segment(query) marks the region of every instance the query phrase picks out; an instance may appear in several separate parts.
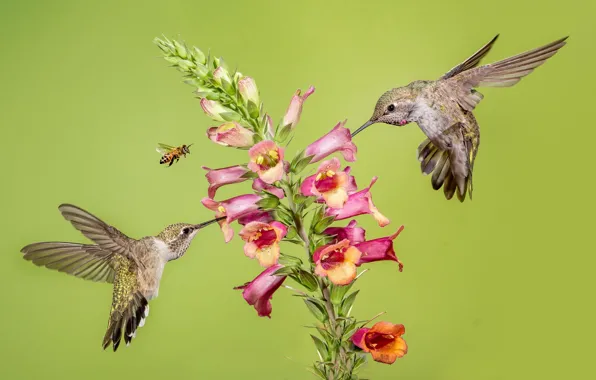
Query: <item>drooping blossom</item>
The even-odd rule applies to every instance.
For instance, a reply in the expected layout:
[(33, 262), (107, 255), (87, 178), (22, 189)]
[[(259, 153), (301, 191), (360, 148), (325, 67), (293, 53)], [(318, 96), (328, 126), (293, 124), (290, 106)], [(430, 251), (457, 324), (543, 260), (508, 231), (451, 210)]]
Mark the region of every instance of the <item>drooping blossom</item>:
[(390, 220), (378, 211), (373, 202), (370, 190), (378, 178), (379, 177), (374, 177), (368, 187), (356, 193), (350, 194), (343, 208), (328, 208), (326, 212), (326, 216), (335, 216), (335, 220), (341, 220), (364, 214), (372, 214), (377, 222), (379, 226), (383, 227), (389, 224)]
[(354, 162), (356, 159), (357, 147), (352, 141), (350, 130), (343, 127), (346, 121), (344, 121), (339, 123), (328, 133), (308, 146), (305, 151), (305, 157), (314, 156), (310, 162), (312, 163), (317, 162), (336, 152), (340, 152), (345, 160), (349, 162)]
[(234, 289), (243, 289), (243, 297), (249, 305), (253, 305), (259, 316), (264, 317), (270, 317), (272, 309), (271, 300), (274, 293), (283, 283), (287, 276), (277, 276), (272, 274), (284, 266), (280, 264), (276, 264), (266, 269), (252, 281), (241, 286), (235, 287)]
[(259, 96), (259, 92), (255, 82), (253, 78), (249, 77), (244, 77), (238, 81), (238, 89), (240, 94), (246, 105), (249, 101), (258, 107), (260, 102)]
[(345, 239), (349, 240), (350, 244), (354, 245), (365, 241), (365, 231), (362, 227), (357, 227), (357, 220), (351, 220), (346, 227), (329, 227), (323, 231), (323, 234), (329, 235), (334, 237), (333, 243), (336, 243)]
[(287, 227), (281, 223), (276, 221), (271, 223), (253, 222), (248, 223), (239, 233), (240, 237), (245, 241), (244, 250), (246, 256), (252, 258), (257, 258), (261, 266), (267, 268), (278, 263), (280, 252), (279, 242), (284, 238), (287, 232)]
[(258, 192), (262, 191), (266, 191), (272, 194), (281, 199), (285, 197), (284, 191), (281, 189), (265, 182), (259, 178), (255, 178), (253, 182), (252, 189)]
[(211, 141), (224, 146), (229, 146), (239, 148), (247, 148), (254, 145), (254, 133), (235, 122), (228, 122), (216, 127), (212, 127), (207, 130), (207, 136)]
[(240, 166), (233, 166), (217, 169), (213, 169), (203, 166), (202, 168), (207, 171), (205, 176), (209, 184), (208, 191), (208, 198), (214, 198), (218, 188), (225, 185), (239, 183), (240, 183), (249, 179), (243, 176), (249, 171), (246, 167)]
[(357, 189), (354, 177), (349, 175), (349, 166), (346, 171), (339, 171), (341, 164), (338, 158), (333, 159), (322, 162), (314, 175), (307, 177), (303, 182), (301, 186), (301, 192), (306, 196), (315, 196), (322, 197), (328, 206), (334, 208), (342, 208), (347, 200), (349, 193), (353, 192)]
[(403, 264), (397, 257), (393, 245), (394, 240), (401, 232), (404, 228), (403, 224), (394, 234), (389, 236), (362, 242), (355, 244), (355, 247), (360, 250), (362, 254), (357, 264), (359, 266), (363, 264), (378, 261), (388, 260), (397, 262), (399, 267), (399, 272), (403, 271)]
[(244, 226), (251, 222), (259, 222), (268, 223), (274, 220), (271, 212), (263, 210), (257, 210), (242, 216), (242, 217), (238, 218), (238, 223)]
[(257, 210), (259, 206), (256, 204), (261, 198), (260, 196), (253, 194), (247, 194), (232, 198), (219, 202), (209, 198), (204, 198), (200, 201), (205, 207), (216, 212), (215, 216), (218, 217), (226, 216), (226, 218), (218, 222), (224, 235), (225, 241), (228, 242), (232, 239), (234, 233), (229, 224), (241, 217), (249, 214)]
[(219, 121), (229, 121), (237, 115), (234, 111), (222, 105), (216, 101), (203, 98), (200, 102), (202, 108), (205, 113), (214, 120)]
[(389, 322), (378, 322), (370, 328), (361, 328), (354, 333), (351, 338), (353, 344), (365, 351), (370, 353), (375, 361), (388, 364), (393, 364), (397, 358), (403, 357), (407, 352), (407, 345), (402, 336), (405, 332), (405, 327), (401, 324), (393, 324)]
[(273, 141), (267, 140), (260, 142), (251, 148), (249, 151), (250, 162), (248, 164), (248, 168), (259, 175), (259, 178), (266, 183), (271, 184), (281, 179), (284, 173), (284, 161), (283, 163), (284, 152), (283, 148), (278, 147)]
[(323, 246), (318, 248), (313, 255), (313, 260), (316, 264), (315, 273), (322, 277), (327, 276), (331, 282), (337, 285), (346, 285), (352, 282), (356, 276), (356, 263), (360, 260), (361, 253), (358, 249), (350, 245), (349, 240), (345, 239), (338, 243)]
[(282, 122), (282, 127), (289, 125), (291, 125), (292, 130), (299, 121), (302, 111), (304, 101), (313, 93), (314, 93), (315, 89), (313, 86), (310, 86), (306, 92), (302, 96), (300, 88), (297, 90), (292, 98)]

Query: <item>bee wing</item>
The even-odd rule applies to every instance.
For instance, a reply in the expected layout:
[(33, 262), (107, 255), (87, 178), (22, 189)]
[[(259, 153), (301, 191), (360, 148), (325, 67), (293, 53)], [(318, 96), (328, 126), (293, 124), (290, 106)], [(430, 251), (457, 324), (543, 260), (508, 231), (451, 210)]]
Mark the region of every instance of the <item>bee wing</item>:
[(158, 147), (156, 149), (157, 152), (161, 154), (165, 154), (168, 153), (173, 150), (177, 148), (174, 147), (166, 144), (160, 143), (158, 143)]

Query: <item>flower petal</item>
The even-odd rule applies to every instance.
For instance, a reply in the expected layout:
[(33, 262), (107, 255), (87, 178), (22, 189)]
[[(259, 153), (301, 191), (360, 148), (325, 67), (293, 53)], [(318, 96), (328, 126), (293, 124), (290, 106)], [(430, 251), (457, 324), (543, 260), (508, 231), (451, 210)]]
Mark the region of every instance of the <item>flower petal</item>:
[(287, 276), (277, 276), (272, 274), (284, 266), (277, 264), (266, 269), (251, 282), (233, 289), (243, 289), (243, 297), (249, 304), (254, 306), (259, 316), (265, 316), (270, 318), (272, 307), (270, 301), (274, 293), (282, 284), (285, 280)]
[(357, 151), (356, 146), (352, 143), (350, 130), (343, 127), (345, 121), (339, 123), (327, 134), (314, 142), (307, 147), (305, 151), (305, 156), (307, 157), (313, 155), (311, 163), (317, 162), (336, 152), (340, 152), (346, 161), (350, 162), (354, 162), (356, 159), (355, 155)]

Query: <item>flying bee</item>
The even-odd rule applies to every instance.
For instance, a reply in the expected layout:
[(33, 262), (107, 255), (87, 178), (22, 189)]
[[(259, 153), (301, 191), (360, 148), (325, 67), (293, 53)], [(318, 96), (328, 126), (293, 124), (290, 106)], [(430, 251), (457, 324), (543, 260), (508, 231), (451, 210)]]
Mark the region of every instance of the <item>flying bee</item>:
[(160, 159), (160, 164), (165, 164), (169, 163), (168, 167), (170, 166), (175, 162), (179, 161), (181, 156), (187, 157), (185, 156), (190, 153), (189, 149), (193, 144), (188, 145), (184, 145), (177, 147), (170, 146), (166, 144), (159, 143), (156, 151), (163, 155)]

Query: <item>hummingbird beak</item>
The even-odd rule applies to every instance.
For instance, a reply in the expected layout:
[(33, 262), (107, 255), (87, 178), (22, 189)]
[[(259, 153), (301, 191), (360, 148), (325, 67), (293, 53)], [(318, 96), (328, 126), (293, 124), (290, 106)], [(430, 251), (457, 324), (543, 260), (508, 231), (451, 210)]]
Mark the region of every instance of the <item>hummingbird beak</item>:
[(376, 121), (370, 120), (365, 123), (365, 124), (360, 127), (350, 135), (353, 139), (356, 135), (357, 134), (365, 129), (371, 125), (377, 123), (375, 122)]
[(222, 220), (226, 219), (226, 215), (222, 217), (216, 218), (212, 220), (198, 224), (197, 224), (192, 227), (196, 230), (202, 229), (203, 228), (209, 225)]

